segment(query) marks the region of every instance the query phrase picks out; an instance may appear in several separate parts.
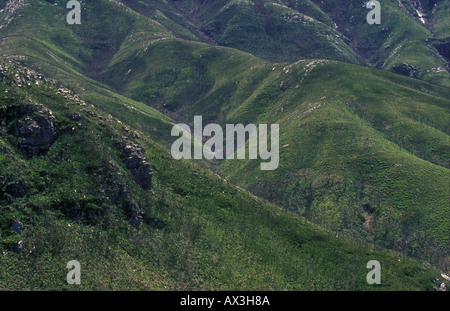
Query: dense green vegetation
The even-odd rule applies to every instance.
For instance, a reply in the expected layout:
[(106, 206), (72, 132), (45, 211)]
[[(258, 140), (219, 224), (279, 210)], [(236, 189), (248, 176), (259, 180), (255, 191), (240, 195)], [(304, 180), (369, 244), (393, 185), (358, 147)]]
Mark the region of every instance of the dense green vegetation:
[[(448, 89), (382, 72), (348, 64), (319, 60), (307, 60), (289, 64), (273, 64), (230, 49), (218, 49), (181, 40), (166, 40), (152, 44), (138, 56), (118, 61), (105, 74), (107, 81), (124, 95), (146, 103), (184, 122), (192, 123), (194, 115), (203, 115), (204, 122), (280, 124), (281, 132), (281, 149), (280, 167), (272, 172), (260, 172), (259, 161), (225, 161), (219, 169), (220, 174), (254, 193), (302, 214), (320, 224), (366, 241), (375, 241), (383, 245), (445, 266), (447, 261), (449, 197), (448, 158), (449, 154), (448, 101)], [(374, 220), (373, 226), (367, 224), (367, 211)], [(124, 74), (131, 69), (131, 73), (124, 79)]]
[[(211, 43), (211, 39), (219, 45), (233, 47), (271, 61), (294, 61), (304, 58), (324, 58), (373, 66), (443, 85), (449, 86), (448, 62), (445, 58), (448, 53), (448, 44), (444, 50), (432, 40), (448, 38), (448, 12), (450, 5), (449, 1), (383, 1), (381, 5), (382, 25), (368, 25), (365, 18), (369, 11), (361, 1), (333, 0), (294, 0), (212, 1), (189, 0), (183, 1), (171, 0), (167, 1), (153, 0), (137, 1), (123, 0), (134, 10), (154, 19), (159, 11), (176, 13), (185, 19), (175, 18), (171, 19), (193, 32), (193, 24), (198, 31), (205, 33), (208, 37), (197, 35), (195, 40)], [(178, 37), (188, 39), (193, 38), (174, 30)], [(186, 18), (192, 23), (187, 24)]]
[[(192, 163), (174, 161), (166, 150), (143, 135), (124, 128), (123, 124), (92, 106), (84, 106), (82, 102), (66, 99), (48, 82), (39, 86), (15, 87), (11, 85), (15, 71), (22, 67), (7, 61), (8, 73), (0, 82), (0, 100), (5, 107), (45, 104), (54, 114), (57, 137), (47, 152), (32, 158), (24, 157), (10, 129), (17, 122), (16, 118), (7, 119), (2, 128), (1, 147), (10, 151), (0, 153), (0, 175), (3, 181), (2, 192), (10, 185), (25, 185), (26, 193), (14, 198), (11, 204), (6, 204), (11, 194), (1, 198), (1, 246), (6, 252), (0, 258), (0, 289), (13, 289), (142, 289), (165, 290), (200, 289), (321, 290), (400, 290), (430, 290), (440, 273), (429, 265), (371, 245), (364, 245), (319, 227), (293, 214), (253, 196)], [(154, 171), (152, 190), (144, 190), (134, 180), (123, 162), (121, 153), (117, 146), (124, 136), (143, 147)], [(372, 288), (366, 282), (366, 262), (375, 258), (383, 264), (383, 284)], [(65, 264), (74, 258), (82, 264), (82, 284), (78, 287), (67, 285)], [(129, 206), (133, 201), (142, 207), (143, 221), (138, 230), (130, 224)], [(25, 225), (21, 235), (10, 230), (12, 223), (19, 220)], [(8, 250), (20, 240), (24, 241), (23, 250), (19, 255)], [(73, 122), (73, 113), (79, 114), (82, 118)], [(82, 214), (74, 207), (81, 205)]]
[[(49, 150), (30, 157), (23, 153), (19, 129), (32, 130), (33, 121), (47, 115), (41, 110), (19, 115), (9, 108), (0, 130), (0, 247), (6, 253), (0, 257), (0, 289), (74, 289), (65, 283), (66, 262), (75, 258), (83, 264), (82, 289), (167, 289), (432, 290), (441, 271), (449, 272), (449, 93), (447, 64), (444, 56), (448, 19), (442, 18), (448, 11), (448, 1), (418, 1), (428, 16), (425, 26), (417, 18), (413, 1), (383, 1), (383, 25), (371, 27), (364, 22), (367, 11), (358, 1), (225, 1), (170, 0), (114, 1), (98, 0), (82, 1), (82, 25), (67, 25), (65, 1), (5, 1), (0, 1), (0, 55), (12, 60), (0, 60), (0, 107), (16, 107), (40, 104), (53, 112), (56, 135)], [(280, 167), (274, 171), (260, 171), (259, 161), (235, 160), (210, 163), (172, 160), (169, 150), (174, 138), (169, 135), (174, 122), (192, 124), (194, 115), (202, 115), (205, 123), (280, 123)], [(153, 169), (153, 184), (150, 190), (141, 185), (127, 165), (123, 144), (133, 146)], [(383, 285), (372, 287), (366, 284), (366, 263), (373, 258), (382, 262)], [(45, 74), (46, 79), (27, 79), (29, 67)], [(19, 220), (25, 227), (19, 235), (11, 227)], [(22, 239), (24, 248), (19, 255), (12, 251)], [(136, 208), (143, 222), (135, 229)]]

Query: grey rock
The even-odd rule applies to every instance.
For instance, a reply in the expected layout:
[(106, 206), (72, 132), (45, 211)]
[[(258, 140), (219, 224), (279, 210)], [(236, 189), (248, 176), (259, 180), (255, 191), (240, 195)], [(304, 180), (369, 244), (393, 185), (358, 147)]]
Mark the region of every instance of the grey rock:
[(116, 205), (120, 201), (126, 198), (128, 194), (128, 189), (127, 185), (122, 183), (121, 180), (123, 176), (119, 168), (115, 163), (111, 161), (102, 171), (98, 178), (98, 182), (100, 186), (99, 190), (102, 196), (110, 200), (112, 205)]
[(17, 234), (21, 234), (23, 230), (24, 226), (23, 225), (20, 221), (14, 221), (11, 227), (13, 231), (17, 233)]
[(22, 253), (23, 249), (23, 241), (21, 240), (15, 244), (11, 247), (11, 252), (18, 254)]
[(104, 213), (104, 210), (100, 210), (96, 208), (92, 208), (87, 202), (81, 201), (82, 202), (70, 203), (65, 203), (63, 208), (64, 214), (72, 220), (76, 222), (92, 224), (96, 224)]
[(146, 162), (145, 158), (136, 155), (132, 155), (132, 156), (126, 159), (125, 164), (132, 174), (135, 181), (145, 189), (150, 189), (152, 185), (152, 176), (153, 174), (151, 169), (149, 163)]
[(83, 111), (90, 115), (92, 117), (97, 117), (97, 115), (93, 112), (92, 111), (87, 109), (83, 109)]
[(85, 220), (85, 216), (84, 212), (81, 207), (80, 204), (76, 203), (72, 205), (68, 204), (65, 207), (65, 211), (67, 216), (71, 218), (71, 219), (75, 221), (80, 220)]
[(48, 150), (55, 139), (56, 133), (54, 122), (54, 117), (50, 114), (35, 116), (33, 118), (27, 117), (16, 124), (15, 132), (16, 136), (23, 137), (23, 139), (19, 142), (19, 146), (26, 156), (32, 157)]
[(140, 156), (136, 155), (133, 155), (129, 157), (125, 160), (126, 167), (130, 169), (134, 169), (138, 168), (143, 160)]
[(130, 155), (134, 150), (132, 146), (128, 145), (127, 145), (123, 148), (123, 152), (128, 155)]
[(0, 122), (4, 122), (7, 124), (13, 121), (15, 121), (13, 132), (14, 135), (23, 139), (18, 142), (19, 148), (23, 151), (25, 155), (31, 157), (48, 150), (55, 138), (56, 134), (54, 123), (54, 118), (51, 111), (41, 105), (36, 105), (28, 104), (30, 105), (10, 106), (0, 106)]
[(402, 63), (404, 64), (398, 64), (392, 67), (392, 69), (395, 73), (410, 77), (411, 78), (418, 78), (420, 77), (420, 73), (418, 69), (414, 66), (410, 64), (406, 63)]
[(30, 188), (30, 187), (26, 182), (20, 181), (16, 181), (16, 182), (8, 184), (5, 188), (5, 192), (11, 196), (13, 198), (21, 198), (25, 196)]
[(12, 150), (10, 148), (6, 147), (0, 147), (0, 152), (7, 154), (11, 154), (12, 152)]
[(78, 121), (82, 119), (83, 117), (82, 115), (75, 113), (74, 113), (70, 115), (70, 119), (74, 121)]
[(152, 177), (153, 173), (149, 163), (148, 164), (147, 159), (144, 155), (145, 150), (140, 145), (130, 142), (127, 137), (123, 137), (122, 143), (118, 144), (117, 148), (121, 150), (125, 158), (124, 162), (126, 166), (132, 174), (134, 179), (139, 185), (145, 189), (150, 189), (152, 186)]
[(139, 229), (139, 228), (142, 223), (143, 217), (143, 213), (140, 206), (134, 202), (131, 202), (128, 207), (127, 210), (130, 220), (131, 224), (136, 228)]
[(157, 218), (153, 219), (150, 219), (148, 222), (148, 223), (151, 227), (156, 229), (161, 230), (166, 226), (166, 223)]

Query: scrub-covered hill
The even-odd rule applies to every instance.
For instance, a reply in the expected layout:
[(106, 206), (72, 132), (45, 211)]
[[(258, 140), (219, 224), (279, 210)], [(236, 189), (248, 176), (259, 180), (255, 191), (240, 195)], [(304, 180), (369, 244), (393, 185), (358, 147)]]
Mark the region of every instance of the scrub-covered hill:
[[(440, 273), (430, 265), (378, 247), (362, 244), (324, 229), (232, 186), (217, 176), (189, 162), (173, 160), (168, 152), (150, 139), (95, 107), (56, 81), (11, 61), (1, 61), (0, 96), (0, 115), (1, 127), (0, 176), (2, 182), (0, 190), (0, 289), (5, 290), (49, 290), (72, 289), (95, 290), (116, 289), (178, 290), (182, 289), (235, 290), (361, 290), (365, 289), (404, 290), (429, 290), (442, 284)], [(367, 262), (375, 258), (383, 265), (383, 285), (373, 287), (366, 283)], [(82, 281), (78, 288), (67, 284), (65, 265), (73, 259), (81, 263)]]
[[(294, 61), (304, 58), (323, 58), (367, 65), (435, 83), (449, 86), (448, 61), (449, 50), (448, 45), (449, 13), (450, 1), (428, 1), (380, 1), (381, 17), (381, 24), (370, 25), (365, 18), (371, 10), (366, 5), (367, 1), (351, 0), (285, 0), (273, 1), (267, 0), (233, 1), (173, 0), (166, 1), (154, 0), (135, 1), (123, 0), (122, 3), (143, 14), (166, 25), (181, 38), (232, 47), (272, 61)], [(180, 28), (190, 30), (189, 35), (176, 30)], [(173, 22), (179, 27), (173, 27)]]
[[(365, 282), (367, 260), (378, 259), (390, 280), (379, 289), (431, 289), (439, 274), (434, 266), (448, 272), (449, 254), (449, 126), (449, 88), (383, 70), (397, 71), (396, 63), (408, 69), (419, 68), (420, 78), (442, 84), (448, 77), (446, 70), (424, 73), (429, 68), (445, 68), (445, 22), (435, 17), (448, 11), (447, 0), (421, 7), (408, 5), (414, 1), (390, 1), (382, 8), (383, 17), (394, 15), (382, 26), (365, 24), (366, 7), (325, 1), (246, 1), (81, 1), (82, 25), (68, 25), (66, 1), (1, 0), (0, 21), (0, 53), (3, 57), (0, 96), (2, 127), (0, 162), (1, 248), (7, 252), (0, 267), (1, 286), (8, 288), (58, 288), (66, 286), (63, 265), (73, 258), (89, 264), (92, 272), (84, 288), (195, 289), (374, 289)], [(205, 124), (280, 124), (280, 163), (275, 171), (261, 171), (258, 160), (231, 160), (195, 163), (173, 160), (170, 151), (172, 125), (181, 122), (191, 125), (195, 116), (201, 115)], [(377, 37), (369, 51), (360, 48), (380, 26), (385, 37)], [(356, 24), (347, 22), (348, 12), (365, 13)], [(297, 33), (305, 33), (305, 47), (295, 50)], [(412, 9), (428, 13), (426, 27), (413, 13)], [(338, 15), (331, 9), (338, 4), (349, 7)], [(391, 48), (401, 51), (393, 58), (385, 58)], [(284, 39), (294, 43), (291, 47), (283, 45)], [(377, 66), (376, 70), (360, 64)], [(215, 171), (221, 178), (204, 169)]]

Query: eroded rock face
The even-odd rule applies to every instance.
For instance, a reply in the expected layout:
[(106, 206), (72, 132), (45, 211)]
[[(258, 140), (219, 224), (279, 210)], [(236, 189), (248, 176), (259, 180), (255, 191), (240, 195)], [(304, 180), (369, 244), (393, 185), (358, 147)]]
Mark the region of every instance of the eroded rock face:
[(19, 146), (26, 156), (30, 157), (38, 155), (48, 150), (53, 142), (56, 135), (56, 132), (54, 124), (54, 118), (49, 111), (44, 115), (40, 115), (32, 117), (27, 117), (23, 120), (17, 122), (16, 127), (16, 135), (24, 138), (19, 142)]
[(0, 106), (0, 122), (6, 121), (7, 123), (10, 122), (13, 118), (22, 116), (26, 114), (31, 114), (34, 110), (32, 106), (33, 105), (21, 105), (19, 106)]
[(150, 189), (152, 185), (152, 171), (149, 164), (146, 160), (146, 158), (135, 154), (125, 159), (125, 163), (127, 167), (131, 172), (136, 182), (140, 185), (145, 189)]
[(139, 145), (131, 142), (125, 137), (122, 143), (117, 146), (122, 152), (125, 158), (124, 162), (126, 166), (132, 174), (134, 179), (139, 185), (145, 189), (150, 189), (152, 186), (152, 177), (153, 173), (150, 165), (147, 161), (147, 159), (144, 155), (144, 149)]
[(11, 228), (15, 233), (20, 234), (22, 233), (24, 227), (22, 223), (21, 222), (16, 220), (17, 221), (14, 221), (11, 227)]
[(156, 229), (161, 230), (166, 226), (166, 223), (161, 220), (157, 218), (153, 218), (155, 219), (148, 219), (147, 222), (151, 227)]
[(145, 205), (140, 203), (131, 202), (126, 206), (126, 211), (131, 225), (137, 229), (139, 229), (143, 222), (147, 224), (153, 228), (158, 230), (162, 230), (166, 226), (165, 222), (157, 218), (150, 217), (149, 215), (144, 212), (145, 208)]
[(5, 192), (10, 195), (13, 199), (20, 198), (24, 197), (27, 193), (30, 188), (30, 186), (25, 182), (19, 180), (19, 181), (14, 182), (9, 184), (5, 187)]
[(13, 134), (18, 137), (22, 138), (18, 143), (18, 147), (22, 150), (25, 156), (32, 157), (47, 151), (50, 147), (56, 137), (56, 131), (54, 123), (54, 117), (51, 111), (41, 105), (33, 105), (25, 105), (4, 107), (0, 107), (0, 122), (4, 122), (7, 124), (15, 120)]
[(11, 246), (11, 252), (16, 253), (14, 254), (19, 254), (23, 252), (23, 241), (21, 240), (19, 241), (15, 244)]
[(392, 67), (392, 70), (396, 73), (413, 78), (419, 78), (420, 74), (418, 68), (410, 64), (404, 63), (403, 64), (399, 64)]
[(12, 150), (7, 147), (0, 147), (0, 152), (6, 154), (11, 154), (12, 152)]
[(134, 202), (131, 202), (127, 208), (127, 212), (129, 216), (131, 224), (136, 228), (139, 229), (139, 228), (142, 223), (143, 218), (143, 214), (141, 206)]
[(74, 121), (78, 121), (82, 119), (83, 119), (83, 115), (82, 117), (81, 115), (77, 113), (73, 113), (70, 115), (70, 119)]
[(73, 203), (63, 202), (62, 209), (65, 215), (75, 222), (91, 224), (97, 224), (100, 219), (105, 215), (106, 210), (101, 208), (93, 203), (82, 201)]
[(100, 193), (105, 199), (109, 200), (112, 205), (118, 204), (122, 199), (126, 199), (128, 195), (128, 186), (120, 181), (123, 177), (118, 166), (114, 162), (109, 162), (107, 166), (102, 169), (102, 172), (99, 176), (98, 181)]

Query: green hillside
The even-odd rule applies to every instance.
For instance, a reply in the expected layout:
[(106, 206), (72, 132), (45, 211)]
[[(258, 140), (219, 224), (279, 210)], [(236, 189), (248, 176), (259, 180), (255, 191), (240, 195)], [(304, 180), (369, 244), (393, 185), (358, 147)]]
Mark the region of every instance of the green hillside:
[[(136, 11), (158, 21), (161, 14), (176, 23), (178, 27), (164, 23), (181, 38), (232, 47), (271, 61), (286, 61), (290, 62), (306, 58), (323, 58), (367, 65), (443, 85), (449, 86), (448, 61), (448, 43), (443, 46), (448, 38), (448, 13), (450, 1), (381, 1), (382, 25), (369, 25), (365, 19), (369, 11), (361, 1), (335, 0), (324, 1), (308, 0), (283, 0), (276, 1), (262, 0), (244, 1), (150, 0), (139, 1), (123, 0), (122, 2)], [(189, 30), (189, 35), (178, 30), (180, 26)]]
[[(83, 3), (83, 21), (81, 25), (68, 26), (64, 19), (68, 11), (65, 7), (66, 0), (51, 1), (39, 0), (25, 4), (23, 9), (28, 20), (25, 25), (19, 20), (4, 18), (3, 35), (14, 34), (13, 38), (7, 37), (9, 41), (17, 41), (17, 33), (33, 41), (37, 40), (48, 48), (56, 46), (58, 51), (51, 51), (57, 58), (63, 51), (67, 62), (76, 64), (92, 75), (101, 70), (118, 49), (126, 38), (141, 42), (164, 38), (173, 37), (215, 45), (232, 47), (270, 61), (292, 62), (307, 58), (329, 59), (371, 66), (439, 84), (449, 86), (448, 61), (448, 19), (449, 1), (383, 1), (381, 7), (382, 25), (368, 25), (365, 18), (369, 10), (358, 1), (314, 1), (310, 0), (292, 1), (270, 1), (264, 0), (252, 1), (146, 0), (140, 1), (122, 0), (123, 5), (119, 7), (116, 3), (96, 0)], [(14, 0), (19, 4), (26, 2)]]
[[(0, 289), (5, 290), (43, 289), (48, 290), (75, 289), (65, 282), (66, 262), (75, 259), (82, 264), (82, 290), (131, 289), (161, 290), (202, 289), (245, 290), (354, 290), (377, 289), (431, 290), (440, 273), (429, 265), (377, 247), (361, 244), (322, 228), (238, 189), (215, 175), (191, 163), (174, 161), (168, 152), (140, 133), (124, 126), (116, 119), (90, 105), (86, 106), (82, 98), (52, 81), (43, 81), (38, 74), (11, 61), (1, 61), (4, 76), (0, 81), (2, 131), (1, 135), (0, 174), (2, 181), (0, 225), (2, 254), (0, 258)], [(374, 257), (382, 263), (384, 285), (370, 287), (366, 282), (366, 263)], [(43, 145), (27, 136), (34, 123), (42, 126), (43, 120), (52, 127), (41, 127), (38, 137), (51, 137), (49, 144)], [(130, 153), (140, 161), (139, 173), (150, 176), (150, 185), (130, 168), (127, 157)], [(17, 80), (27, 80), (31, 85), (17, 85)]]
[[(110, 83), (125, 95), (146, 103), (188, 124), (192, 123), (194, 115), (203, 115), (204, 122), (235, 123), (280, 124), (282, 150), (279, 168), (272, 172), (261, 172), (258, 161), (226, 161), (219, 166), (220, 174), (254, 193), (302, 214), (320, 224), (365, 240), (373, 241), (424, 259), (446, 265), (448, 253), (449, 178), (448, 171), (449, 142), (448, 113), (448, 89), (349, 64), (320, 60), (307, 60), (289, 64), (272, 64), (229, 49), (220, 49), (178, 40), (167, 40), (151, 45), (137, 57), (118, 62), (121, 66), (113, 66), (105, 75)], [(368, 211), (376, 220), (376, 225), (368, 227), (366, 220)], [(178, 67), (171, 65), (181, 59), (188, 59)], [(131, 68), (131, 72), (125, 79), (123, 74)], [(151, 65), (156, 60), (157, 66)]]
[[(82, 25), (68, 25), (66, 0), (0, 0), (0, 127), (0, 249), (0, 289), (74, 289), (65, 282), (65, 263), (76, 258), (85, 268), (81, 289), (226, 290), (429, 290), (443, 282), (439, 274), (449, 272), (449, 149), (448, 38), (445, 16), (449, 1), (383, 1), (383, 25), (367, 25), (364, 18), (368, 11), (359, 1), (228, 1), (166, 0), (118, 1), (96, 0), (82, 1)], [(172, 125), (182, 122), (191, 125), (195, 116), (202, 115), (204, 123), (280, 124), (280, 166), (274, 171), (260, 171), (260, 160), (193, 161), (175, 161), (170, 153)], [(367, 261), (377, 259), (383, 266), (383, 285), (374, 287), (366, 284)], [(48, 129), (43, 137), (32, 136), (37, 127)], [(426, 13), (426, 24), (421, 23), (417, 11)]]

